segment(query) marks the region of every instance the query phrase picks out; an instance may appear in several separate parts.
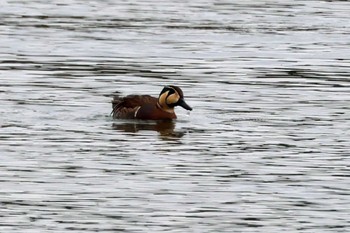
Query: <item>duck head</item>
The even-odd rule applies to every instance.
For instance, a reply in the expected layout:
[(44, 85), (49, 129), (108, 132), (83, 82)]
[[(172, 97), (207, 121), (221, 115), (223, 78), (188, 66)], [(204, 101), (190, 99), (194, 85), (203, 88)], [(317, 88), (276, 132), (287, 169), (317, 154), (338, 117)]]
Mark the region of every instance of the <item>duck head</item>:
[(168, 112), (174, 112), (174, 107), (179, 106), (180, 106), (187, 110), (191, 111), (192, 109), (184, 100), (184, 96), (182, 91), (179, 87), (175, 86), (165, 86), (161, 92), (159, 96), (158, 101), (159, 104), (162, 109)]

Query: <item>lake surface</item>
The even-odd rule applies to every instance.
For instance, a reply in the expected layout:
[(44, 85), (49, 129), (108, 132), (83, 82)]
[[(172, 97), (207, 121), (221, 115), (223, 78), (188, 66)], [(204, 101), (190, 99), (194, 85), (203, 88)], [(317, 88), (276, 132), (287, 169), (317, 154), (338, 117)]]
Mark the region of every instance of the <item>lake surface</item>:
[[(0, 232), (214, 232), (349, 232), (350, 226), (350, 23), (350, 3), (346, 1), (294, 1), (290, 0), (262, 1), (151, 1), (95, 1), (67, 0), (58, 2), (41, 0), (19, 1), (1, 1), (0, 20)], [(190, 113), (180, 108), (176, 109), (178, 120), (172, 123), (113, 120), (110, 115), (113, 93), (158, 95), (164, 85), (178, 85), (183, 89), (186, 101), (194, 110)]]

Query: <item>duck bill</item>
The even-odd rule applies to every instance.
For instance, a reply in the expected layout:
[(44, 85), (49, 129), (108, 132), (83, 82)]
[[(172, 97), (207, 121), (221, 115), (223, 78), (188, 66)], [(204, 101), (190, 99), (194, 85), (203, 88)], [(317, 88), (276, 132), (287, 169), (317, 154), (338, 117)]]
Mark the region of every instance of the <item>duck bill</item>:
[(185, 100), (181, 98), (178, 102), (178, 105), (182, 107), (187, 110), (191, 111), (193, 109), (184, 101)]

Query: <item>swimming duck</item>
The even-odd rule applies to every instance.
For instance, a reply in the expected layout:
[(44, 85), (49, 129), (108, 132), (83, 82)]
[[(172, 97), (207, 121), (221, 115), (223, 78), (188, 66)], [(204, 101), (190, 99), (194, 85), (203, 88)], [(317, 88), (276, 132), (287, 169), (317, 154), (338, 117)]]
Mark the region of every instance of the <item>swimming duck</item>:
[(159, 120), (176, 119), (177, 117), (174, 111), (174, 107), (180, 106), (187, 110), (193, 110), (184, 100), (184, 96), (182, 91), (178, 86), (169, 86), (165, 86), (161, 92), (158, 98), (153, 97), (149, 95), (129, 95), (125, 97), (114, 96), (112, 103), (112, 109), (113, 118), (130, 119), (155, 120)]

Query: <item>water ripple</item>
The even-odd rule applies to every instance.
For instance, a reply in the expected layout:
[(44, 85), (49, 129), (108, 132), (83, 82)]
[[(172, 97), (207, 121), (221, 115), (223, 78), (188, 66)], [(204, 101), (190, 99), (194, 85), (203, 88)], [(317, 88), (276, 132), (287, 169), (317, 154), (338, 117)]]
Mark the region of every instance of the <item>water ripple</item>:
[[(346, 232), (349, 227), (349, 142), (350, 135), (349, 34), (349, 3), (345, 1), (255, 1), (235, 2), (229, 1), (211, 2), (199, 0), (187, 2), (150, 0), (141, 2), (123, 1), (90, 1), (71, 0), (59, 3), (44, 1), (3, 3), (0, 12), (0, 106), (0, 177), (1, 232), (65, 232), (69, 231), (90, 232), (253, 232)], [(191, 114), (182, 109), (177, 109), (178, 120), (174, 122), (143, 122), (110, 119), (111, 97), (114, 93), (121, 95), (140, 93), (156, 96), (165, 84), (181, 85), (188, 103), (194, 108)]]

